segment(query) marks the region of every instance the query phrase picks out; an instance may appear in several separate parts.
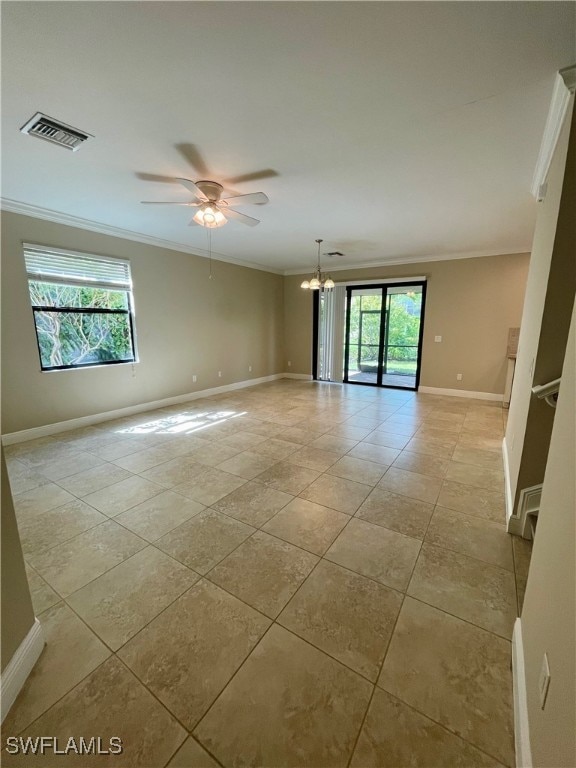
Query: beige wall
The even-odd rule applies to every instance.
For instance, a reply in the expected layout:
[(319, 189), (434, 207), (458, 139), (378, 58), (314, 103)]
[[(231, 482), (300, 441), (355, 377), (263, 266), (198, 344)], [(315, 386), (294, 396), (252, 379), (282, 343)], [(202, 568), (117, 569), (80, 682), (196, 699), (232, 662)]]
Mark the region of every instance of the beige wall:
[[(506, 255), (334, 272), (333, 277), (337, 282), (419, 276), (427, 276), (427, 292), (421, 376), (420, 384), (424, 386), (503, 394), (507, 364), (506, 357), (508, 329), (520, 325), (529, 258), (528, 254)], [(301, 276), (286, 277), (284, 298), (286, 362), (291, 361), (290, 372), (311, 374), (312, 321), (312, 296), (300, 288)], [(434, 343), (435, 335), (442, 335), (442, 343)], [(463, 374), (462, 382), (455, 379), (458, 372)]]
[[(5, 212), (2, 217), (2, 404), (3, 432), (7, 433), (277, 373), (283, 372), (283, 276), (220, 262), (213, 262), (214, 279), (208, 280), (208, 261), (204, 258)], [(135, 364), (41, 373), (22, 251), (22, 241), (130, 259), (133, 277), (139, 362)]]
[[(2, 318), (2, 342), (3, 356), (2, 403), (3, 432), (8, 433), (285, 371), (309, 374), (311, 370), (311, 296), (299, 288), (302, 278), (281, 276), (215, 261), (213, 280), (209, 280), (206, 259), (6, 212), (2, 217)], [(337, 280), (367, 279), (427, 275), (428, 287), (421, 384), (427, 386), (499, 393), (503, 391), (506, 366), (505, 355), (508, 327), (519, 324), (528, 259), (525, 254), (337, 272)], [(130, 259), (133, 274), (139, 364), (45, 373), (40, 370), (22, 252), (24, 241)], [(441, 345), (433, 342), (435, 334), (444, 336)], [(463, 382), (456, 381), (456, 373), (463, 373)]]
[(556, 148), (547, 181), (548, 185), (546, 197), (539, 207), (527, 285), (516, 369), (506, 434), (506, 440), (512, 508), (516, 509), (520, 490), (541, 483), (543, 479), (549, 443), (554, 417), (554, 411), (531, 395), (532, 385), (545, 383), (559, 377), (562, 367), (575, 291), (576, 271), (574, 226), (576, 163), (576, 138), (574, 116), (571, 123), (571, 106)]
[(3, 449), (1, 450), (1, 580), (2, 584), (1, 591), (2, 612), (1, 621), (1, 669), (4, 669), (24, 639), (34, 623), (34, 614), (25, 569), (21, 545), (15, 517), (13, 503), (6, 468)]
[[(548, 457), (539, 516), (521, 620), (523, 639), (531, 748), (534, 767), (574, 768), (576, 761), (576, 500), (574, 472), (576, 464), (576, 310), (575, 306), (563, 370), (561, 387)], [(544, 653), (548, 656), (551, 680), (545, 708), (541, 709), (539, 695), (539, 676)]]

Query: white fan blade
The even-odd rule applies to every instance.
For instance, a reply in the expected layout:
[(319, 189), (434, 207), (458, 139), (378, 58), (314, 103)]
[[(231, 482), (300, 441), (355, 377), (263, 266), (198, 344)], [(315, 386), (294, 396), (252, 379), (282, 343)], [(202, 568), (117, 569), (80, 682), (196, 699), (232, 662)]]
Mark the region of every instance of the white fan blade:
[(189, 190), (196, 197), (202, 200), (206, 199), (201, 190), (197, 187), (195, 183), (189, 180), (181, 178), (177, 178), (176, 180)]
[(172, 201), (141, 201), (142, 204), (161, 205), (174, 205), (187, 206), (191, 206), (198, 207), (199, 203), (178, 202)]
[(233, 206), (247, 204), (263, 205), (269, 202), (267, 195), (262, 192), (258, 192), (256, 193), (252, 193), (225, 198), (224, 199), (228, 205)]
[(259, 220), (239, 212), (231, 208), (220, 208), (221, 211), (225, 217), (232, 219), (249, 226), (253, 227), (259, 224)]

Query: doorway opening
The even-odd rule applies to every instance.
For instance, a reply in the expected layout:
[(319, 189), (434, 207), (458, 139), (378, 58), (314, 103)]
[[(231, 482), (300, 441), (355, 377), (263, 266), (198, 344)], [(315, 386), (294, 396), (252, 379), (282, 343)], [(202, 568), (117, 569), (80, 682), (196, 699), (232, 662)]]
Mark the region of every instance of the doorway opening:
[(426, 283), (349, 286), (346, 292), (346, 330), (344, 354), (344, 381), (351, 384), (365, 384), (382, 387), (398, 387), (404, 389), (417, 389), (420, 378), (420, 367)]
[(426, 288), (426, 280), (416, 280), (412, 282), (338, 286), (332, 291), (320, 292), (315, 303), (315, 325), (314, 364), (315, 378), (328, 381), (342, 381), (346, 383), (417, 390), (419, 383)]
[(426, 282), (410, 284), (391, 284), (348, 287), (346, 301), (346, 326), (344, 360), (344, 382), (416, 390), (419, 382)]

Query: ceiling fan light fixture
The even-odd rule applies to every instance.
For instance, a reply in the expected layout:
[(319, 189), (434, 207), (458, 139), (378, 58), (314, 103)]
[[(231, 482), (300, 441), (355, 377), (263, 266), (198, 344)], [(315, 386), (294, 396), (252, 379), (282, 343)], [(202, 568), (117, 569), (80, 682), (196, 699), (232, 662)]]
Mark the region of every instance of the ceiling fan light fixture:
[(193, 218), (194, 221), (200, 225), (209, 228), (214, 228), (221, 227), (228, 222), (220, 210), (215, 206), (208, 204), (206, 204), (201, 206)]
[(180, 205), (193, 207), (198, 209), (190, 224), (199, 225), (209, 229), (223, 227), (230, 219), (248, 226), (257, 226), (260, 221), (239, 211), (234, 207), (247, 204), (254, 205), (263, 205), (269, 202), (267, 195), (262, 192), (249, 193), (222, 198), (223, 186), (218, 182), (211, 180), (200, 180), (196, 182), (183, 178), (177, 178), (173, 180), (180, 182), (194, 197), (190, 202), (170, 201), (141, 201), (146, 204), (165, 205)]

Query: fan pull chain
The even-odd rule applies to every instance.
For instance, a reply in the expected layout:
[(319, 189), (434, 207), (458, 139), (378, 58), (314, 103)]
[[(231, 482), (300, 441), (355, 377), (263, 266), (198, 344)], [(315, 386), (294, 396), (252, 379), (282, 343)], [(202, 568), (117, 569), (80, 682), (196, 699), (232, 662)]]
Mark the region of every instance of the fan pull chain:
[(212, 241), (211, 228), (207, 228), (208, 243), (209, 249), (209, 280), (213, 280), (212, 269)]

